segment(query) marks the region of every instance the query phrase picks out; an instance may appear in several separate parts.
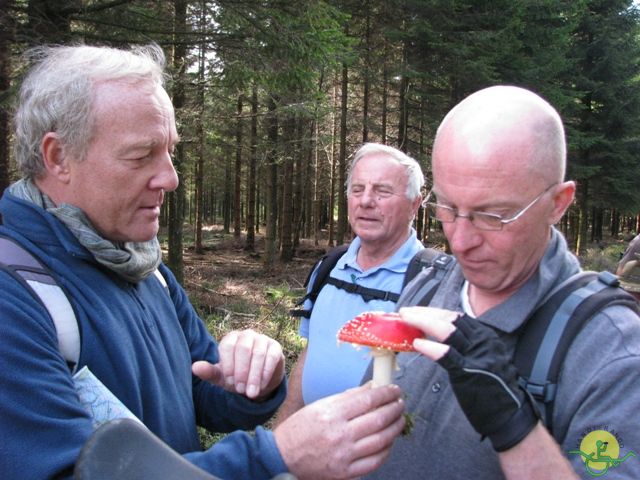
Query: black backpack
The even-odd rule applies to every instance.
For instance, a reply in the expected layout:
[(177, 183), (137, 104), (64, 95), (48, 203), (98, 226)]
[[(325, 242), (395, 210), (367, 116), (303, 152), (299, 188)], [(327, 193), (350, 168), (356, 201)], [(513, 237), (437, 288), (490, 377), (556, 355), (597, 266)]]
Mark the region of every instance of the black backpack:
[(619, 287), (618, 277), (607, 271), (597, 272), (588, 271), (579, 273), (569, 278), (554, 290), (528, 320), (519, 334), (514, 357), (514, 363), (520, 375), (519, 382), (536, 400), (547, 429), (551, 432), (553, 427), (552, 416), (559, 374), (565, 357), (574, 339), (591, 318), (605, 308), (615, 305), (625, 306), (637, 314), (640, 313), (638, 302), (633, 296)]

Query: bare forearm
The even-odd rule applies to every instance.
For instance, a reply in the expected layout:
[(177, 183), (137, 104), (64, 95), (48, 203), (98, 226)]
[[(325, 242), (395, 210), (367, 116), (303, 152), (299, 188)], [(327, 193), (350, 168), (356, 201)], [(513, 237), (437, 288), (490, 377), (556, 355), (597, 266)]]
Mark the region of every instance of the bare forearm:
[(569, 462), (562, 453), (558, 445), (542, 424), (539, 424), (516, 446), (499, 454), (500, 464), (507, 480), (530, 480), (544, 478), (552, 478), (558, 480), (575, 480), (580, 479)]
[(274, 421), (274, 427), (278, 426), (281, 423), (297, 411), (304, 407), (304, 402), (302, 394), (302, 375), (306, 358), (307, 347), (305, 346), (291, 372), (289, 380), (287, 397), (280, 408)]

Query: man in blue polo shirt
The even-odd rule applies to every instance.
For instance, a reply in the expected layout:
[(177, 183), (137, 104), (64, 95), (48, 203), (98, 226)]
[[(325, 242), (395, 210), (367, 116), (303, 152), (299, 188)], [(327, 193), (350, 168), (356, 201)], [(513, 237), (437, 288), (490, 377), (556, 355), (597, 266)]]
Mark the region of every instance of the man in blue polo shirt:
[[(364, 287), (399, 294), (409, 261), (423, 247), (411, 225), (422, 199), (421, 189), (425, 182), (420, 166), (415, 160), (395, 148), (375, 143), (367, 143), (360, 147), (353, 157), (347, 182), (348, 212), (351, 229), (357, 235), (330, 273), (332, 278)], [(356, 349), (349, 345), (337, 345), (337, 333), (340, 327), (355, 316), (366, 311), (394, 311), (395, 300), (365, 298), (357, 292), (350, 292), (333, 284), (325, 284), (314, 303), (307, 299), (304, 307), (308, 310), (312, 309), (310, 317), (302, 320), (299, 331), (308, 342), (291, 374), (289, 393), (278, 415), (278, 421), (282, 421), (303, 406), (321, 398), (340, 392), (359, 384), (370, 360), (368, 348)], [(317, 266), (309, 281), (309, 290), (318, 271)]]

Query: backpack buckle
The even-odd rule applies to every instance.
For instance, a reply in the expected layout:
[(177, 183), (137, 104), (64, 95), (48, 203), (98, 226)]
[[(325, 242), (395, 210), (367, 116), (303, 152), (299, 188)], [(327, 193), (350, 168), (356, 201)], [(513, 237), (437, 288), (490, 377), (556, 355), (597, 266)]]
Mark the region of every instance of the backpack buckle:
[(556, 394), (557, 384), (549, 382), (543, 384), (532, 382), (523, 377), (519, 377), (518, 382), (522, 388), (528, 392), (538, 401), (545, 403), (552, 401), (555, 397)]
[(619, 278), (615, 275), (608, 271), (602, 271), (598, 273), (598, 280), (608, 286), (613, 287), (618, 287), (620, 284)]

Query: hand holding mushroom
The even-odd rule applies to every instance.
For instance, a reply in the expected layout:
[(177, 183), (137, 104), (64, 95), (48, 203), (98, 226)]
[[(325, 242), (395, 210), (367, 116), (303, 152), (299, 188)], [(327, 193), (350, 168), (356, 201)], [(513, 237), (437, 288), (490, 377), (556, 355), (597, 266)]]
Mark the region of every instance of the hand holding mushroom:
[(274, 437), (279, 450), (290, 472), (299, 478), (328, 479), (342, 479), (355, 478), (365, 475), (378, 468), (387, 458), (394, 440), (402, 431), (405, 423), (403, 415), (404, 405), (400, 388), (394, 385), (373, 389), (367, 384), (314, 402), (297, 411), (274, 429)]
[(490, 439), (495, 450), (499, 452), (509, 449), (525, 438), (538, 422), (537, 410), (530, 397), (519, 385), (517, 371), (503, 342), (490, 327), (471, 317), (455, 312), (429, 307), (410, 307), (400, 309), (401, 318), (408, 324), (418, 328), (430, 339), (418, 338), (413, 343), (416, 350), (435, 361), (447, 371), (456, 397), (468, 420), (477, 432)]

